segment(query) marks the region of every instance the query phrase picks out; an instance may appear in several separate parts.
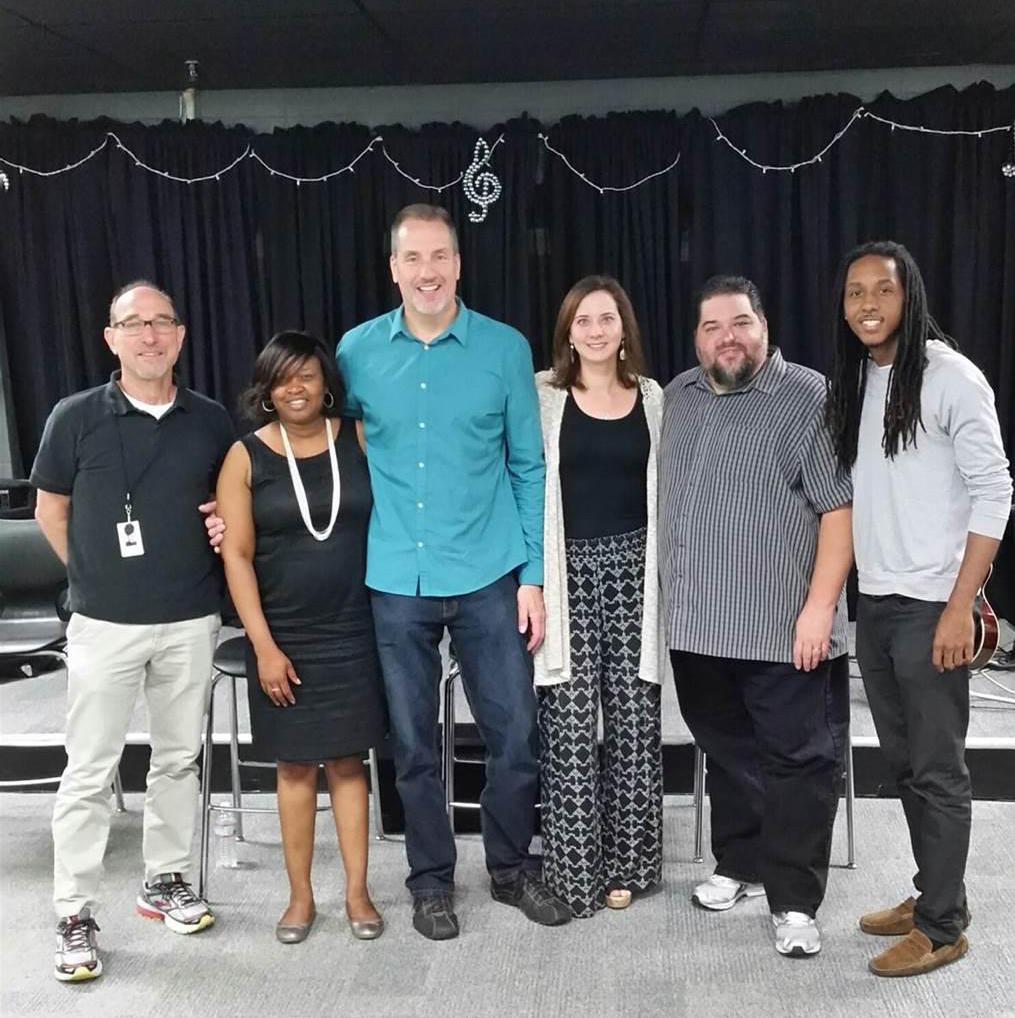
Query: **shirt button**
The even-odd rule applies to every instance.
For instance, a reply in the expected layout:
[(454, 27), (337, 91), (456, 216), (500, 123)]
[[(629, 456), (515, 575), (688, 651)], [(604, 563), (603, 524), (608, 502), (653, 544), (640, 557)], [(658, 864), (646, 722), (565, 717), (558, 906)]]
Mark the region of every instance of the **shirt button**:
[(421, 549), (424, 547), (424, 543), (421, 541), (419, 542), (417, 542), (417, 547)]
[(419, 461), (418, 464), (418, 468), (423, 469), (424, 469), (425, 465), (423, 461)]
[(420, 388), (421, 390), (425, 390), (427, 389), (427, 385), (424, 381), (420, 383)]
[(417, 508), (419, 509), (423, 509), (424, 507), (424, 503), (422, 502), (417, 502)]
[(424, 430), (426, 426), (425, 422), (419, 422), (419, 428)]

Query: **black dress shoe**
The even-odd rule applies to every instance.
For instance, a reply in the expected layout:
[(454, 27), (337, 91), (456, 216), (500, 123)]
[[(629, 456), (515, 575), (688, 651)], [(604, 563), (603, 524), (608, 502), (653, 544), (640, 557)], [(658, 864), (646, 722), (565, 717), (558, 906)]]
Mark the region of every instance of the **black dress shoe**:
[(456, 938), (459, 934), (458, 917), (454, 914), (451, 895), (444, 894), (416, 896), (413, 902), (413, 927), (423, 936), (432, 940), (446, 940)]
[(532, 921), (542, 925), (557, 926), (569, 922), (573, 916), (571, 909), (548, 889), (543, 882), (531, 873), (522, 870), (515, 878), (507, 882), (500, 882), (495, 879), (491, 879), (491, 894), (496, 901), (517, 907)]

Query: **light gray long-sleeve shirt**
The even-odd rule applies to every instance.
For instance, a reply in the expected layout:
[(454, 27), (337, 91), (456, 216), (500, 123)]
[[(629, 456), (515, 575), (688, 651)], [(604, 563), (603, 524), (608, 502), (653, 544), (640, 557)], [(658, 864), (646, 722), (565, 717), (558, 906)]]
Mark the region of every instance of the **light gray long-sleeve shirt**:
[(969, 359), (939, 340), (928, 341), (921, 397), (922, 426), (918, 426), (916, 442), (887, 459), (882, 446), (885, 403), (890, 366), (880, 367), (868, 360), (867, 379), (861, 415), (857, 458), (853, 468), (853, 534), (860, 593), (875, 595), (898, 594), (926, 601), (948, 601), (959, 571), (969, 532), (1001, 539), (1011, 512), (1012, 482), (1002, 442), (992, 390), (981, 372)]

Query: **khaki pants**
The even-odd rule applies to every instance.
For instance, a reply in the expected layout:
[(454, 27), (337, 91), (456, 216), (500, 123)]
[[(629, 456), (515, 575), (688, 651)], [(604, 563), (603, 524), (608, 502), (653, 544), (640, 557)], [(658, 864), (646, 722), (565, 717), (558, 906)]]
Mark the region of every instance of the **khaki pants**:
[(54, 906), (58, 917), (77, 914), (85, 905), (95, 912), (111, 816), (110, 785), (121, 755), (139, 688), (144, 690), (148, 708), (152, 757), (148, 774), (143, 827), (143, 853), (146, 880), (164, 872), (189, 872), (198, 790), (196, 759), (201, 749), (202, 725), (210, 687), (212, 658), (220, 625), (218, 614), (161, 625), (131, 625), (106, 622), (74, 614), (68, 628), (68, 705), (66, 729), (67, 764), (57, 792), (52, 823), (54, 843)]

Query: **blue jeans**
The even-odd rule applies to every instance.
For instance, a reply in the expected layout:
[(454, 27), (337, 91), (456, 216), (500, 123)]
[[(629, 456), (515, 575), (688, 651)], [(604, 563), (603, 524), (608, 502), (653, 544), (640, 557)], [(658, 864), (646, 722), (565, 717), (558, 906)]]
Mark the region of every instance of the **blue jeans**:
[(447, 818), (437, 742), (441, 664), (438, 648), (446, 627), (450, 631), (472, 712), (486, 747), (486, 784), (481, 796), (481, 820), (487, 867), (494, 879), (508, 879), (524, 868), (533, 831), (538, 779), (538, 742), (535, 699), (531, 679), (531, 659), (517, 625), (517, 581), (512, 573), (477, 591), (454, 597), (408, 596), (372, 591), (373, 616), (390, 717), (390, 730), (398, 790), (404, 807), (406, 848), (410, 872), (406, 885), (414, 896), (452, 892), (457, 851)]

